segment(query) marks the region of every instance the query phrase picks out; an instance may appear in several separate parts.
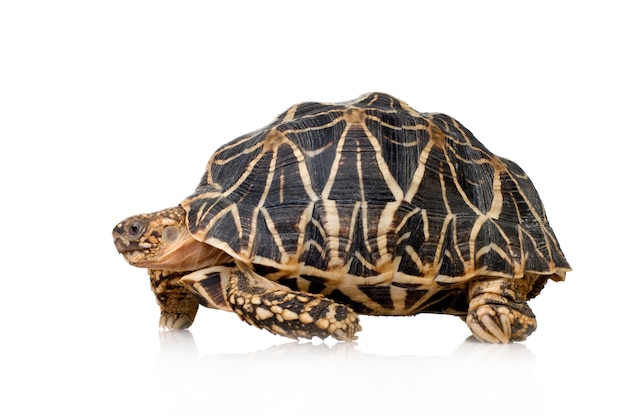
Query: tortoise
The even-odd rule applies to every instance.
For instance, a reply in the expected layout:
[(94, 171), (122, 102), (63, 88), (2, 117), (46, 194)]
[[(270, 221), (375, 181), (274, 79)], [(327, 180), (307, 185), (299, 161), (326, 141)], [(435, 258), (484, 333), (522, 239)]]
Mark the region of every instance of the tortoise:
[(291, 338), (333, 337), (339, 340), (353, 340), (360, 328), (358, 315), (414, 315), (420, 313), (441, 313), (462, 317), (477, 340), (495, 343), (522, 341), (536, 329), (536, 318), (526, 302), (538, 294), (548, 280), (562, 281), (571, 269), (548, 222), (542, 202), (529, 177), (515, 162), (494, 155), (455, 119), (442, 113), (419, 113), (400, 100), (383, 93), (369, 93), (351, 101), (336, 103), (303, 102), (292, 106), (265, 127), (224, 144), (211, 156), (197, 189), (177, 206), (157, 212), (133, 216), (114, 226), (114, 245), (131, 265), (148, 268), (152, 287), (161, 310), (160, 326), (170, 329), (188, 328), (194, 320), (199, 305), (236, 313), (245, 323)]

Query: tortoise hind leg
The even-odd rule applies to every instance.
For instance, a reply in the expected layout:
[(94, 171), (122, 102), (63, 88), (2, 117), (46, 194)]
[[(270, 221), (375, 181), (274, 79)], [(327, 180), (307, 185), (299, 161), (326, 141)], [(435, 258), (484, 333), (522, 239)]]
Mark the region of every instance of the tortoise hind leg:
[(361, 329), (357, 314), (348, 307), (337, 303), (320, 295), (316, 295), (294, 291), (247, 270), (234, 269), (226, 289), (226, 298), (232, 308), (243, 320), (252, 325), (286, 337), (295, 338), (312, 338), (316, 336), (322, 339), (331, 336), (339, 340), (352, 340), (356, 339), (355, 333)]
[(507, 343), (511, 341), (524, 341), (536, 328), (537, 323), (534, 314), (526, 302), (528, 289), (526, 283), (523, 279), (519, 281), (510, 279), (485, 279), (470, 283), (468, 291), (469, 299), (469, 307), (466, 322), (475, 337), (482, 341), (496, 343)]

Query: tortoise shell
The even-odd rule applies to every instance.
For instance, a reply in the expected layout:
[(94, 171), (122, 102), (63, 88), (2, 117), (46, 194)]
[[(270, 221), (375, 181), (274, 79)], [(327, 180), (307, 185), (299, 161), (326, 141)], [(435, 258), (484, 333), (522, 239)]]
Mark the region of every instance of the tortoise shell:
[(459, 121), (440, 113), (418, 113), (402, 101), (383, 93), (371, 93), (343, 103), (307, 102), (292, 106), (266, 127), (236, 139), (215, 151), (195, 192), (181, 203), (187, 212), (188, 227), (194, 238), (217, 248), (270, 279), (301, 292), (319, 293), (352, 306), (358, 313), (383, 314), (411, 314), (420, 311), (442, 311), (467, 297), (454, 289), (481, 275), (517, 279), (532, 275), (555, 280), (562, 280), (570, 268), (549, 225), (541, 200), (530, 179), (516, 163), (492, 154)]

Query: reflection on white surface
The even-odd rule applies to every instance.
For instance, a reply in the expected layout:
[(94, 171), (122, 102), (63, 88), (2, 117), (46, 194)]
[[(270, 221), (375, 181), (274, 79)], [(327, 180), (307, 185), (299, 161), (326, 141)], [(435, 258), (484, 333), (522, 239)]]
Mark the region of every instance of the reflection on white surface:
[[(296, 414), (336, 414), (333, 412), (388, 412), (398, 410), (421, 412), (428, 410), (430, 414), (478, 414), (486, 409), (511, 414), (523, 414), (539, 409), (542, 401), (537, 379), (534, 374), (535, 356), (524, 344), (492, 345), (468, 340), (460, 344), (452, 354), (437, 356), (388, 356), (361, 352), (357, 342), (338, 343), (331, 346), (325, 344), (289, 342), (254, 352), (237, 354), (199, 354), (193, 335), (187, 331), (161, 332), (161, 346), (154, 368), (153, 388), (159, 392), (158, 396), (171, 399), (163, 403), (170, 410), (198, 410), (227, 398), (226, 408), (257, 412), (261, 414), (282, 414), (292, 411)], [(531, 393), (528, 386), (534, 386)]]

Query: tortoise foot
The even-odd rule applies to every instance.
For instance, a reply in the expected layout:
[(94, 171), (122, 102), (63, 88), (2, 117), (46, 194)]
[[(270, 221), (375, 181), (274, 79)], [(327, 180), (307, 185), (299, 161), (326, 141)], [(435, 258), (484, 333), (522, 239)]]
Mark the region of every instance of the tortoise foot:
[(161, 312), (159, 323), (161, 328), (170, 329), (185, 329), (191, 326), (195, 318), (199, 306), (198, 302), (190, 292), (181, 285), (180, 280), (184, 273), (169, 272), (158, 270), (149, 270), (151, 285)]
[(523, 341), (536, 329), (537, 323), (534, 314), (521, 295), (515, 290), (515, 286), (512, 282), (503, 279), (502, 281), (481, 281), (474, 284), (470, 289), (470, 303), (466, 322), (475, 337), (481, 341), (495, 343), (508, 343), (512, 341)]
[(337, 303), (320, 295), (316, 295), (292, 291), (287, 288), (264, 279), (251, 273), (236, 271), (233, 275), (227, 287), (227, 299), (234, 311), (247, 323), (275, 334), (291, 338), (305, 338), (310, 339), (314, 337), (324, 338), (331, 336), (340, 341), (356, 340), (355, 333), (360, 330), (358, 315), (349, 307)]

